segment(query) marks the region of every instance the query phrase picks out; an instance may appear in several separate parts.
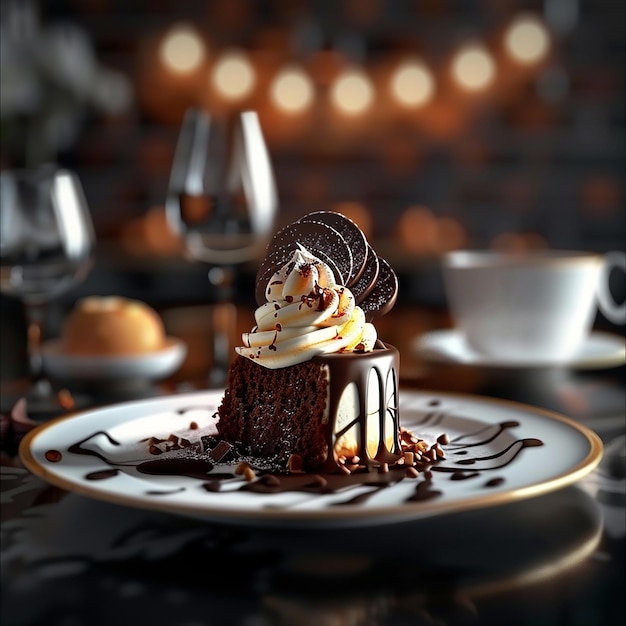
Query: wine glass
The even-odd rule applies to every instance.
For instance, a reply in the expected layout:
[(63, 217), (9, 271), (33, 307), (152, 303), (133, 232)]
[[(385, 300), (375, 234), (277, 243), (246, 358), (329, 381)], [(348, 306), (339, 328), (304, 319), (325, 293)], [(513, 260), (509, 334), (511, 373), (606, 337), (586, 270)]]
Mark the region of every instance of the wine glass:
[(229, 328), (234, 328), (236, 312), (230, 300), (229, 289), (234, 281), (235, 267), (259, 257), (264, 250), (268, 239), (273, 230), (278, 204), (276, 187), (271, 162), (257, 113), (253, 111), (244, 111), (223, 123), (215, 121), (204, 111), (192, 108), (186, 111), (178, 137), (172, 165), (166, 200), (166, 210), (168, 223), (184, 242), (187, 255), (193, 260), (210, 264), (208, 278), (217, 290), (217, 302), (212, 308), (213, 344), (213, 367), (208, 379), (211, 386), (220, 386), (225, 380), (229, 359)]
[(41, 348), (44, 319), (48, 303), (69, 290), (88, 275), (93, 263), (95, 237), (90, 214), (80, 181), (73, 172), (51, 166), (44, 166), (38, 169), (8, 170), (0, 172), (0, 290), (7, 295), (18, 298), (23, 303), (27, 325), (27, 345), (31, 384), (26, 395), (29, 406), (33, 411), (54, 405), (55, 401), (50, 384), (42, 375)]

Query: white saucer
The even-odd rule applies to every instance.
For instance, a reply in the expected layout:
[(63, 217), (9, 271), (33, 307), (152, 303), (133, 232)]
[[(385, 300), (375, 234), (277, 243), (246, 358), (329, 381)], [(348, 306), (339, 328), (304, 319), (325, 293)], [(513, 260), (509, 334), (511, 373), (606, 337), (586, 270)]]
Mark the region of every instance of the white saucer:
[(103, 382), (134, 380), (157, 380), (162, 379), (174, 373), (181, 365), (187, 353), (187, 345), (181, 340), (176, 338), (168, 337), (164, 349), (155, 352), (126, 356), (78, 356), (65, 354), (62, 349), (61, 343), (58, 339), (45, 342), (42, 347), (42, 365), (46, 374), (52, 378), (62, 381), (72, 380), (76, 381)]
[(536, 360), (520, 362), (508, 359), (505, 353), (499, 358), (476, 353), (467, 345), (461, 332), (455, 329), (446, 329), (428, 332), (417, 337), (412, 341), (411, 347), (416, 355), (432, 362), (456, 364), (464, 364), (481, 367), (520, 368), (566, 367), (572, 369), (603, 369), (621, 365), (626, 362), (626, 341), (623, 336), (599, 331), (593, 331), (575, 355), (565, 361), (556, 358), (552, 360)]

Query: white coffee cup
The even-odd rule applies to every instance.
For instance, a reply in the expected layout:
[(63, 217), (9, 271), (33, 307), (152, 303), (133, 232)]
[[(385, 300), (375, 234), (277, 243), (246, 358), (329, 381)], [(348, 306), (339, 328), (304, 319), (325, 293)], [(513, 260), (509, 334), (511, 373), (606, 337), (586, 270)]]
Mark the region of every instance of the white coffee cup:
[(556, 250), (536, 251), (527, 253), (465, 250), (447, 253), (443, 258), (443, 279), (451, 315), (456, 326), (462, 333), (469, 347), (480, 354), (524, 362), (546, 361), (564, 362), (574, 355), (591, 332), (598, 308), (609, 321), (616, 324), (626, 324), (626, 304), (618, 304), (612, 297), (609, 285), (609, 274), (616, 268), (626, 272), (626, 253), (619, 251), (604, 254)]

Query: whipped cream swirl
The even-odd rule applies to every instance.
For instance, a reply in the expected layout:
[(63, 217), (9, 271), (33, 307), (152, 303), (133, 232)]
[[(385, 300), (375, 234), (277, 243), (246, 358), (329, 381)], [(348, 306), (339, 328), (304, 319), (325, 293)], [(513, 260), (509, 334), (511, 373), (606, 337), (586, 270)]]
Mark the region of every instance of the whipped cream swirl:
[(273, 275), (268, 283), (266, 291), (267, 302), (257, 308), (255, 315), (256, 325), (251, 332), (241, 334), (244, 346), (234, 348), (239, 355), (249, 358), (270, 369), (276, 369), (301, 363), (323, 353), (372, 351), (377, 338), (375, 327), (365, 319), (365, 313), (355, 302), (353, 294), (347, 287), (336, 284), (333, 272), (329, 266), (300, 245), (290, 261)]

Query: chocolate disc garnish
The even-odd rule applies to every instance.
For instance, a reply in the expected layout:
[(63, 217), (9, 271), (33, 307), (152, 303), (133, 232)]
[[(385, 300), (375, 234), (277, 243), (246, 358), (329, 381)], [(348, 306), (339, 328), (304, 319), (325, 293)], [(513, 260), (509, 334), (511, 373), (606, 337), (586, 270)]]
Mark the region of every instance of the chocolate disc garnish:
[(373, 317), (379, 316), (389, 312), (394, 305), (396, 301), (398, 293), (398, 283), (396, 274), (389, 264), (385, 259), (378, 257), (379, 265), (379, 274), (374, 289), (359, 305), (365, 312), (367, 321), (371, 321)]
[(267, 302), (267, 295), (268, 283), (274, 274), (292, 260), (295, 249), (289, 246), (276, 249), (268, 253), (264, 259), (257, 273), (255, 291), (255, 297), (256, 301), (259, 306)]
[(374, 289), (379, 272), (379, 263), (377, 255), (371, 246), (367, 243), (367, 254), (365, 268), (358, 281), (350, 289), (355, 297), (356, 304), (359, 305)]
[(302, 222), (317, 222), (325, 224), (335, 229), (343, 238), (346, 242), (352, 254), (352, 270), (344, 286), (351, 288), (358, 280), (364, 271), (368, 253), (368, 244), (364, 234), (357, 224), (347, 217), (340, 213), (328, 211), (316, 211), (308, 214), (297, 221)]
[[(267, 293), (268, 283), (276, 272), (281, 269), (291, 261), (295, 252), (299, 249), (296, 243), (275, 249), (267, 254), (258, 271), (256, 278), (255, 297), (258, 307), (267, 302)], [(335, 262), (322, 251), (318, 251), (314, 255), (327, 265), (332, 271), (338, 284), (341, 284), (337, 278), (341, 274)]]
[(350, 248), (339, 232), (329, 225), (317, 222), (298, 221), (287, 225), (274, 236), (268, 245), (267, 252), (271, 252), (273, 249), (288, 246), (296, 248), (298, 243), (312, 254), (319, 257), (321, 253), (333, 260), (339, 271), (339, 275), (334, 275), (338, 285), (345, 285), (352, 271), (353, 262)]
[(275, 234), (268, 245), (266, 256), (257, 273), (255, 295), (258, 306), (266, 302), (266, 295), (267, 283), (275, 273), (291, 260), (295, 251), (302, 247), (328, 265), (333, 272), (337, 285), (344, 285), (352, 270), (352, 256), (349, 246), (340, 234), (333, 227), (317, 222), (293, 222)]

